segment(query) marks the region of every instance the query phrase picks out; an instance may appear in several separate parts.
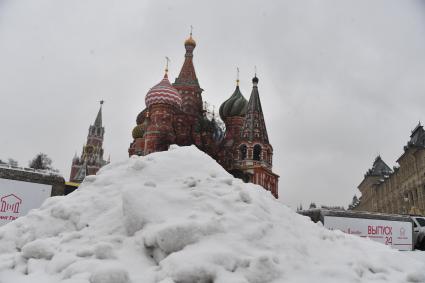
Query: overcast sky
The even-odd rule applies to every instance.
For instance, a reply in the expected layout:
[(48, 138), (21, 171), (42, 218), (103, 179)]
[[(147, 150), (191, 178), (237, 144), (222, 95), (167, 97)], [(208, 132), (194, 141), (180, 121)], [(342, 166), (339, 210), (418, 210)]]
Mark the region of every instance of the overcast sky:
[(197, 76), (204, 91), (203, 98), (217, 107), (234, 91), (236, 67), (240, 68), (241, 90), (248, 100), (255, 64), (258, 70), (259, 89), (270, 140), (274, 148), (274, 171), (280, 175), (279, 194), (286, 203), (294, 207), (301, 203), (306, 206), (313, 201), (319, 204), (346, 206), (357, 191), (357, 187), (378, 152), (391, 168), (402, 153), (411, 131), (420, 120), (425, 120), (425, 5), (423, 1), (378, 0), (374, 1), (298, 1), (216, 1), (64, 0), (0, 0), (0, 159), (15, 158), (25, 167), (37, 152), (46, 152), (53, 160), (53, 164), (68, 181), (72, 157), (76, 151), (79, 155), (86, 140), (89, 125), (93, 123), (101, 100), (105, 100), (103, 119), (106, 131), (104, 146), (106, 159), (110, 153), (112, 161), (126, 159), (136, 116), (144, 107), (145, 93), (162, 78), (166, 55), (171, 58), (170, 71), (171, 81), (177, 76), (184, 59), (184, 41), (192, 24), (197, 43), (194, 60)]

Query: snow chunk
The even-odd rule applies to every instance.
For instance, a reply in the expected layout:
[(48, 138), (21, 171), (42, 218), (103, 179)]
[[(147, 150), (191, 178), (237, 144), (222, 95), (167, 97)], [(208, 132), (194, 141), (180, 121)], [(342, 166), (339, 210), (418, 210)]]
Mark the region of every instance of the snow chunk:
[(46, 259), (50, 260), (56, 252), (52, 246), (52, 242), (44, 239), (40, 239), (29, 243), (25, 245), (22, 249), (22, 256), (27, 259), (32, 259), (30, 258), (39, 259)]
[(182, 223), (172, 223), (161, 225), (162, 227), (150, 233), (148, 231), (145, 236), (145, 245), (149, 248), (159, 248), (166, 254), (178, 251), (188, 245), (197, 242), (201, 238), (205, 236), (210, 235), (219, 231), (219, 222), (213, 221), (205, 224), (201, 222), (189, 221)]
[(105, 268), (97, 270), (90, 278), (90, 283), (129, 283), (130, 281), (129, 276), (127, 271), (121, 268), (115, 267), (107, 267), (109, 268)]
[(68, 253), (64, 253), (60, 252), (60, 253), (55, 254), (52, 259), (48, 264), (46, 270), (50, 273), (54, 274), (55, 273), (59, 273), (77, 260), (76, 256)]
[(111, 245), (107, 243), (101, 243), (97, 244), (94, 250), (94, 253), (97, 259), (111, 259), (115, 258), (112, 245)]

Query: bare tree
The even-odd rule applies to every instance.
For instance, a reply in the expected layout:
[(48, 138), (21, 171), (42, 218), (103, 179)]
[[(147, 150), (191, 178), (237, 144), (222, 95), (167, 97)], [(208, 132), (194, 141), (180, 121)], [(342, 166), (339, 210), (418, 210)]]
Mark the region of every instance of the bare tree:
[(38, 153), (29, 163), (29, 167), (34, 169), (38, 169), (47, 170), (58, 171), (52, 167), (52, 162), (51, 158), (48, 157), (47, 154), (43, 153)]

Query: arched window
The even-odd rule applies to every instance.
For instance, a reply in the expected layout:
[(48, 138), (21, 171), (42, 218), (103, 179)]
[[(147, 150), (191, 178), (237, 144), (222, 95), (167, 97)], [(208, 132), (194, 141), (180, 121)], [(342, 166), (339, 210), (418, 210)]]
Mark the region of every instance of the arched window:
[(254, 146), (253, 155), (253, 159), (259, 161), (261, 160), (261, 153), (262, 149), (260, 145), (259, 146), (258, 144)]
[(245, 160), (247, 156), (247, 146), (245, 145), (241, 145), (240, 148), (240, 156), (241, 160)]

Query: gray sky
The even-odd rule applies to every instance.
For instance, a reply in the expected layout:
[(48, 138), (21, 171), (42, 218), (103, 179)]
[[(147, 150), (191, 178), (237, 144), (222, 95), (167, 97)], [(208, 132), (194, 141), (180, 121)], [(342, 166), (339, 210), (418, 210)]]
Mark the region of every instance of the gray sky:
[(258, 67), (259, 89), (270, 140), (274, 148), (274, 169), (280, 176), (280, 197), (293, 207), (300, 203), (306, 206), (312, 201), (319, 204), (347, 205), (378, 152), (390, 166), (394, 165), (418, 120), (425, 121), (425, 7), (424, 1), (377, 0), (373, 1), (303, 1), (229, 1), (51, 0), (0, 0), (0, 159), (14, 157), (23, 166), (38, 152), (45, 152), (54, 160), (53, 164), (68, 180), (72, 156), (80, 153), (90, 124), (94, 122), (100, 99), (105, 100), (103, 121), (106, 129), (104, 146), (106, 159), (110, 153), (112, 161), (125, 159), (137, 113), (144, 108), (144, 97), (147, 91), (162, 78), (166, 55), (171, 58), (170, 76), (173, 81), (182, 66), (184, 53), (183, 43), (188, 34), (190, 25), (194, 25), (195, 51), (195, 66), (201, 86), (205, 89), (204, 99), (218, 107), (234, 91), (236, 67), (241, 68), (241, 92), (249, 99), (254, 66)]

